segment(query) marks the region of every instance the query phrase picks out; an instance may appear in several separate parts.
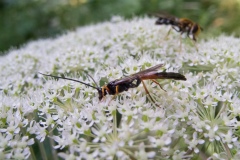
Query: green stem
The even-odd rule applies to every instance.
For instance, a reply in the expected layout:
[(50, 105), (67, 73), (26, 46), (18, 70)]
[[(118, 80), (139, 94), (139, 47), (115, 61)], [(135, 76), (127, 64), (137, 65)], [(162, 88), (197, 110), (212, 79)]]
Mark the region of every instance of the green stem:
[(130, 138), (130, 139), (134, 139), (135, 138), (144, 132), (146, 132), (144, 130), (140, 132), (139, 133), (134, 135), (131, 137)]
[(52, 131), (59, 125), (55, 125), (49, 132), (48, 130), (49, 134), (53, 132)]
[(216, 118), (219, 118), (220, 114), (225, 110), (227, 105), (224, 105), (224, 108), (223, 106), (217, 115)]
[(88, 141), (87, 145), (92, 148), (93, 147), (94, 147), (98, 148), (99, 146), (99, 144), (97, 144), (89, 143)]
[[(132, 148), (139, 149), (139, 145), (135, 145), (131, 146), (123, 146), (126, 148)], [(151, 145), (144, 145), (144, 148), (151, 148), (155, 149), (159, 147), (154, 147)]]
[(134, 155), (133, 153), (128, 150), (124, 148), (122, 148), (120, 149), (131, 157), (131, 159), (137, 159)]
[(135, 140), (134, 143), (138, 143), (149, 140), (146, 138), (145, 139)]
[(32, 147), (33, 146), (29, 146), (31, 154), (30, 157), (31, 160), (36, 160), (36, 155), (35, 157), (34, 151)]
[(37, 141), (38, 145), (40, 149), (40, 154), (41, 152), (42, 159), (48, 159), (47, 155), (46, 154), (45, 148), (43, 144), (43, 142), (41, 142)]
[[(53, 139), (51, 138), (49, 138), (50, 144), (52, 146), (51, 149), (52, 147), (51, 152), (53, 159), (54, 160), (58, 160), (58, 158), (56, 150), (52, 148), (55, 144)], [(53, 137), (52, 131), (56, 128), (57, 125), (55, 125), (55, 127), (51, 130), (49, 132), (50, 137)]]
[(116, 109), (113, 115), (113, 134), (116, 138), (117, 136), (117, 109)]

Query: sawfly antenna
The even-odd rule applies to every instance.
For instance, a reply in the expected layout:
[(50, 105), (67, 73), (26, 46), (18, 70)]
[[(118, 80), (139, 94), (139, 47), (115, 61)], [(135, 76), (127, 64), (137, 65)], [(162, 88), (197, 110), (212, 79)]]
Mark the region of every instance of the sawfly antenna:
[[(70, 78), (63, 77), (51, 75), (38, 72), (40, 74), (45, 75), (43, 76), (53, 77), (59, 79), (63, 79), (72, 81), (80, 83), (93, 88), (99, 90), (100, 88), (99, 87), (95, 87), (87, 83), (77, 80)], [(95, 84), (97, 83), (93, 80)], [(87, 76), (89, 76), (93, 79), (90, 75)]]

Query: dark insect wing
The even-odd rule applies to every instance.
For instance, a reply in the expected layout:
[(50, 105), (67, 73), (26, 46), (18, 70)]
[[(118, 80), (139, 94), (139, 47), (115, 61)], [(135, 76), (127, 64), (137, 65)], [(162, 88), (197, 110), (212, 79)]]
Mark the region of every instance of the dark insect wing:
[(155, 71), (156, 71), (163, 66), (163, 64), (159, 64), (157, 65), (142, 71), (136, 73), (126, 77), (116, 80), (115, 80), (111, 82), (115, 85), (118, 85), (124, 83), (130, 83), (136, 79), (137, 78), (142, 76), (140, 75), (143, 75), (150, 72)]
[(130, 83), (135, 80), (138, 76), (134, 74), (135, 75), (129, 75), (131, 76), (124, 77), (120, 79), (119, 79), (109, 82), (110, 83), (116, 86), (117, 85), (125, 83)]
[(163, 11), (153, 14), (154, 16), (159, 17), (166, 18), (174, 20), (175, 19), (176, 20), (179, 18), (166, 12), (161, 12)]
[(152, 71), (156, 71), (163, 66), (163, 64), (159, 64), (157, 65), (152, 67), (145, 70), (143, 70), (132, 75), (131, 76), (137, 75), (141, 75)]

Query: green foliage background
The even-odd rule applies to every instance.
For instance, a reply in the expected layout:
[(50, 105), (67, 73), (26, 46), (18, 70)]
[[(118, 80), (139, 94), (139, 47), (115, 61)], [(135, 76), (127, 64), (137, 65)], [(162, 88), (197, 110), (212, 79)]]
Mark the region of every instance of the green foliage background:
[(115, 0), (2, 0), (0, 3), (0, 54), (3, 54), (12, 47), (17, 47), (28, 41), (41, 38), (52, 37), (62, 33), (67, 30), (72, 30), (79, 26), (95, 23), (108, 20), (114, 15), (119, 15), (128, 18), (135, 16), (140, 16), (147, 15), (161, 11), (164, 11), (176, 16), (189, 18), (199, 23), (204, 28), (205, 34), (214, 36), (223, 32), (229, 34), (233, 34), (236, 36), (240, 36), (240, 11), (240, 0), (230, 0), (226, 1), (222, 0), (200, 0), (198, 1), (190, 0)]

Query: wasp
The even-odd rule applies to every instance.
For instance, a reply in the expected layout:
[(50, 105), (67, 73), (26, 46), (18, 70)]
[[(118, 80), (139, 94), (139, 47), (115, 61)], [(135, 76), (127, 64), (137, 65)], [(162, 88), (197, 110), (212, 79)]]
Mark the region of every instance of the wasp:
[[(96, 87), (84, 82), (77, 80), (69, 78), (56, 76), (47, 74), (39, 73), (46, 76), (47, 76), (56, 78), (69, 80), (77, 82), (93, 88), (97, 90), (98, 92), (100, 102), (107, 94), (116, 96), (116, 95), (125, 91), (127, 91), (131, 88), (135, 88), (139, 86), (142, 82), (144, 88), (146, 92), (149, 96), (152, 101), (155, 102), (149, 93), (149, 92), (144, 82), (144, 80), (150, 80), (158, 85), (162, 89), (161, 85), (155, 80), (158, 79), (167, 79), (182, 80), (186, 80), (185, 76), (179, 73), (169, 72), (158, 72), (158, 69), (162, 67), (163, 65), (164, 64), (159, 64), (157, 65), (129, 76), (111, 81), (107, 84), (100, 87), (98, 86)], [(97, 85), (93, 78), (89, 75), (94, 82)]]

